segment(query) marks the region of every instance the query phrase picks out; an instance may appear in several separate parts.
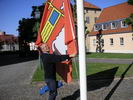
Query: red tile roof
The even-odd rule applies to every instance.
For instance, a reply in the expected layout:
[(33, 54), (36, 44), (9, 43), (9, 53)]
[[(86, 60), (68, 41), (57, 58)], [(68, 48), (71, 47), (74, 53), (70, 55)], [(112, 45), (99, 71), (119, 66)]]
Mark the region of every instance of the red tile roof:
[(120, 19), (129, 17), (130, 14), (133, 13), (133, 5), (129, 5), (127, 2), (120, 4), (106, 8), (105, 7), (100, 15), (99, 20), (98, 18), (97, 23), (107, 22), (107, 21)]
[[(127, 18), (129, 17), (132, 12), (133, 14), (133, 5), (130, 5), (126, 2), (124, 3), (113, 6), (103, 9), (102, 13), (101, 13), (99, 18), (96, 23), (96, 24), (101, 23), (113, 21), (121, 19)], [(121, 27), (114, 29), (103, 30), (102, 33), (103, 34), (118, 33), (126, 32), (130, 32), (132, 31), (132, 27), (130, 25), (126, 28), (121, 28)], [(98, 31), (91, 30), (93, 31), (89, 34), (91, 35), (95, 35), (98, 34)]]
[(84, 2), (84, 6), (85, 8), (98, 9), (102, 9), (92, 4), (85, 1)]
[(18, 38), (12, 35), (0, 35), (0, 42), (8, 42), (13, 43), (14, 41), (18, 41)]

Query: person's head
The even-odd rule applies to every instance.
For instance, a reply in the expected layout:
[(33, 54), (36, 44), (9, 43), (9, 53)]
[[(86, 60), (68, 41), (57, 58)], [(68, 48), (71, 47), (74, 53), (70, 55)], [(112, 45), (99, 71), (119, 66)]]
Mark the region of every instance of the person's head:
[(45, 43), (44, 43), (40, 45), (40, 48), (43, 53), (49, 52), (50, 51), (49, 46)]

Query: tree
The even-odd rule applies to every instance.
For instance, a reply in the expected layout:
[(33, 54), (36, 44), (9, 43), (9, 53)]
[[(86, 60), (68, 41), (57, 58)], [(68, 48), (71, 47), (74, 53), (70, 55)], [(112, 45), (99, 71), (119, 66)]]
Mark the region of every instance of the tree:
[(96, 52), (103, 53), (104, 51), (103, 46), (104, 48), (104, 40), (102, 38), (102, 30), (99, 30), (99, 32), (96, 36), (96, 40), (97, 38), (96, 43), (97, 43)]
[[(40, 23), (43, 13), (44, 7), (45, 4), (43, 4), (39, 6), (32, 6), (32, 10), (31, 15), (32, 18), (29, 18), (25, 19), (27, 18), (22, 18), (19, 22), (18, 30), (19, 32), (19, 37), (21, 37), (24, 41), (28, 42), (33, 41), (35, 41), (37, 35), (35, 34), (37, 34), (37, 30), (35, 29), (39, 26), (35, 23), (38, 22)], [(40, 17), (37, 19), (35, 16), (36, 9), (38, 9), (40, 13)]]
[[(133, 13), (128, 17), (130, 18), (126, 18), (125, 21), (127, 24), (132, 26), (132, 31), (133, 29)], [(133, 7), (133, 0), (128, 0), (128, 4), (132, 5)]]
[(26, 18), (28, 19), (23, 18), (23, 19), (19, 21), (18, 32), (19, 30), (19, 37), (21, 37), (22, 41), (28, 42), (35, 41), (36, 36), (35, 38), (34, 35), (33, 28), (36, 22), (37, 21), (33, 18)]
[(133, 28), (133, 13), (129, 16), (130, 17), (125, 20), (127, 24), (132, 26)]
[[(37, 35), (40, 24), (42, 18), (45, 5), (44, 3), (43, 5), (39, 6), (32, 6), (32, 10), (33, 8), (31, 15), (32, 17), (36, 19), (36, 22), (33, 28), (34, 36), (35, 37), (37, 37)], [(36, 12), (39, 12), (39, 16), (36, 16)]]
[(1, 42), (0, 40), (0, 52), (3, 48), (2, 44), (3, 46), (3, 44), (2, 40)]
[(29, 46), (29, 42), (34, 41), (35, 41), (36, 37), (34, 35), (33, 28), (36, 22), (37, 21), (33, 18), (26, 18), (28, 19), (23, 18), (23, 19), (19, 21), (18, 32), (19, 30), (19, 48), (20, 52), (19, 55), (22, 56), (27, 56), (28, 55), (30, 50)]
[(38, 9), (40, 13), (39, 23), (40, 21), (41, 23), (41, 17), (42, 19), (44, 9), (45, 7), (45, 3), (39, 6), (32, 6), (32, 10), (31, 15), (34, 19), (35, 17), (35, 13), (36, 9)]
[(128, 0), (128, 4), (133, 5), (133, 0)]

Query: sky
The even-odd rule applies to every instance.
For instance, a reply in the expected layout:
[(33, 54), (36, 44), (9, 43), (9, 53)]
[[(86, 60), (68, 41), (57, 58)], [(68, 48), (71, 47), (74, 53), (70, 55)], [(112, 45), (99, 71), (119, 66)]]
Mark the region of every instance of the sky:
[[(38, 6), (44, 3), (46, 1), (44, 0), (0, 0), (0, 31), (3, 31), (7, 33), (8, 34), (12, 34), (17, 36), (18, 35), (18, 31), (17, 31), (19, 23), (19, 19), (20, 20), (23, 18), (31, 18), (32, 6)], [(90, 2), (90, 3), (95, 5), (103, 9), (104, 8), (118, 4), (128, 1), (126, 0), (84, 0), (89, 2)]]

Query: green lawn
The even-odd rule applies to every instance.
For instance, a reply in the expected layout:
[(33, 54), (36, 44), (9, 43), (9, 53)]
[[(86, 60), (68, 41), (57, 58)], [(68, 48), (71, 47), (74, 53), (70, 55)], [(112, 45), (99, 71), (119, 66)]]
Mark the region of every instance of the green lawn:
[(43, 81), (44, 79), (44, 71), (43, 70), (39, 65), (33, 76), (32, 81)]
[(133, 54), (128, 54), (114, 53), (92, 53), (85, 55), (90, 58), (114, 58), (127, 59), (133, 59)]
[[(100, 75), (109, 76), (114, 75), (114, 77), (121, 77), (123, 75), (126, 77), (132, 77), (133, 75), (133, 65), (123, 64), (115, 64), (99, 63), (87, 63), (86, 71), (87, 73), (87, 77), (88, 75), (91, 76)], [(43, 75), (44, 76), (43, 70), (42, 70), (39, 66), (34, 74), (33, 79), (33, 81), (43, 81), (44, 79)], [(75, 69), (76, 69), (76, 67), (73, 67), (73, 77), (74, 79), (78, 79), (78, 74), (80, 73), (77, 73)], [(78, 69), (78, 64), (76, 64), (77, 68), (77, 71)], [(60, 79), (58, 75), (57, 74), (58, 79)]]

